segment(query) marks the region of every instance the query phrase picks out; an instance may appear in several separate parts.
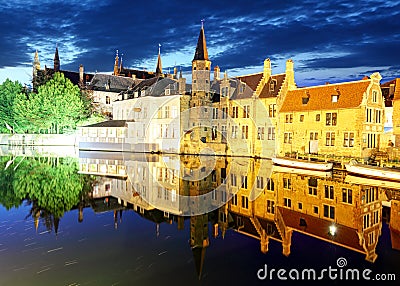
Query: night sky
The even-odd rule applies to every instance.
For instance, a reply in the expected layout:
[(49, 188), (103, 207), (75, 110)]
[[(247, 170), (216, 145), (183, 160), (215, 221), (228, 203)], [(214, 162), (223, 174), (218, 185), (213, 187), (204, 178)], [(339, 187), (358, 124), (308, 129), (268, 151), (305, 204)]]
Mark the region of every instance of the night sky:
[(191, 65), (200, 28), (203, 18), (209, 55), (213, 67), (217, 65), (230, 76), (261, 72), (265, 57), (271, 59), (273, 73), (284, 73), (286, 59), (294, 59), (296, 83), (300, 86), (360, 79), (377, 71), (381, 73), (384, 82), (400, 76), (400, 1), (322, 1), (318, 0), (300, 1), (182, 1), (70, 0), (38, 0), (32, 1), (20, 0), (12, 1), (0, 0), (0, 84), (6, 77), (28, 84), (31, 79), (34, 51), (38, 49), (41, 66), (53, 67), (53, 60), (56, 44), (59, 50), (61, 69), (75, 71), (83, 64), (86, 72), (112, 72), (116, 50), (122, 55), (124, 67), (155, 71), (159, 43), (161, 47), (163, 72), (172, 71), (175, 66), (189, 78)]

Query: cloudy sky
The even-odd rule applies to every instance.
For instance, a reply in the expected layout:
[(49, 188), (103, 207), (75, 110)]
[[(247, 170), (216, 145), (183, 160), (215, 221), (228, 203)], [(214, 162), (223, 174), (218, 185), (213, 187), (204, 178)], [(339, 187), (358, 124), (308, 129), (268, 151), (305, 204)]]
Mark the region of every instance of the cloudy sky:
[(381, 73), (384, 82), (400, 76), (400, 1), (322, 1), (318, 0), (298, 1), (287, 0), (283, 1), (185, 1), (69, 0), (31, 0), (0, 1), (0, 82), (7, 78), (30, 84), (34, 51), (38, 50), (42, 68), (46, 65), (52, 68), (55, 48), (58, 44), (62, 70), (78, 71), (79, 64), (84, 64), (86, 72), (112, 72), (116, 49), (123, 55), (124, 67), (155, 70), (158, 48), (160, 43), (164, 73), (176, 66), (188, 76), (202, 20), (205, 28), (209, 56), (213, 66), (217, 65), (230, 76), (247, 74), (262, 71), (263, 60), (268, 57), (272, 60), (273, 73), (282, 73), (285, 68), (285, 61), (290, 58), (294, 60), (296, 83), (301, 86), (358, 79), (377, 71)]

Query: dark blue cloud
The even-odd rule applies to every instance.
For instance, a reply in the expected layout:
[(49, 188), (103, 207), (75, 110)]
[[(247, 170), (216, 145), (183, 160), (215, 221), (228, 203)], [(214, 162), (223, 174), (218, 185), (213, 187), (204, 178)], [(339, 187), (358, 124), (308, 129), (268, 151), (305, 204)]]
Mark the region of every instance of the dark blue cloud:
[[(51, 65), (55, 46), (58, 42), (62, 68), (76, 71), (80, 63), (85, 66), (86, 71), (111, 71), (116, 48), (124, 54), (124, 66), (136, 67), (146, 60), (156, 56), (158, 43), (162, 43), (162, 51), (163, 55), (185, 52), (196, 44), (201, 19), (205, 19), (206, 36), (212, 62), (224, 69), (234, 69), (261, 65), (265, 58), (277, 59), (293, 57), (299, 61), (296, 65), (296, 72), (340, 68), (368, 67), (380, 69), (384, 78), (398, 76), (400, 61), (399, 53), (400, 45), (400, 1), (272, 1), (161, 1), (157, 0), (136, 2), (119, 0), (111, 1), (59, 1), (39, 0), (30, 2), (18, 0), (13, 3), (0, 3), (0, 30), (2, 42), (0, 46), (0, 67), (28, 65), (32, 62), (35, 49), (39, 49), (41, 62)], [(194, 50), (182, 68), (186, 69), (190, 65)], [(343, 77), (350, 78), (359, 74), (350, 74)]]

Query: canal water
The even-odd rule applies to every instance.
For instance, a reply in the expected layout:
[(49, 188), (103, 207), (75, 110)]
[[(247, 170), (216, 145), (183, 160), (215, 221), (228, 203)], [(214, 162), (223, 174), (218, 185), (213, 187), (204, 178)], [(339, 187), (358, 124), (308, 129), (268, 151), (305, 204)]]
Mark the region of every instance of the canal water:
[(4, 156), (0, 158), (0, 285), (289, 285), (348, 285), (356, 280), (376, 284), (378, 278), (385, 279), (379, 285), (400, 285), (400, 230), (397, 183), (351, 177), (344, 172), (329, 173), (276, 168), (267, 160), (220, 158), (202, 158), (198, 156), (174, 156), (90, 153), (80, 153), (79, 158)]

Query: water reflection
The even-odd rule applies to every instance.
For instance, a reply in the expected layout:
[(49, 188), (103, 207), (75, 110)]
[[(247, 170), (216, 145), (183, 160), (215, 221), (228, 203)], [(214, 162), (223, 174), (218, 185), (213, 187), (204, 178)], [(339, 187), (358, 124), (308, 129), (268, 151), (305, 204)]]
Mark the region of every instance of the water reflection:
[[(160, 235), (160, 224), (176, 224), (177, 231), (189, 226), (188, 241), (190, 247), (198, 279), (203, 279), (207, 249), (213, 241), (224, 238), (228, 232), (234, 232), (259, 242), (259, 253), (269, 253), (271, 244), (279, 244), (281, 254), (291, 257), (293, 237), (296, 233), (361, 254), (368, 263), (374, 263), (379, 259), (376, 249), (381, 238), (383, 221), (390, 222), (391, 245), (392, 249), (400, 249), (399, 239), (400, 225), (398, 214), (400, 210), (400, 183), (375, 180), (347, 175), (344, 171), (336, 170), (332, 172), (309, 171), (273, 166), (270, 161), (244, 158), (188, 156), (170, 155), (94, 152), (81, 152), (78, 158), (4, 156), (0, 158), (0, 203), (8, 210), (20, 206), (25, 202), (30, 206), (26, 218), (32, 219), (37, 230), (40, 220), (48, 231), (57, 233), (66, 212), (77, 210), (77, 222), (85, 222), (84, 209), (92, 209), (96, 214), (111, 213), (113, 228), (119, 230), (128, 214), (134, 211), (145, 220), (154, 223), (155, 236)], [(162, 250), (158, 255), (164, 255)]]
[[(213, 168), (203, 167), (205, 159), (200, 156), (168, 156), (137, 154), (133, 158), (121, 154), (115, 155), (87, 152), (80, 155), (80, 169), (82, 173), (98, 174), (98, 170), (104, 169), (103, 178), (110, 176), (106, 181), (95, 186), (93, 194), (99, 194), (99, 190), (104, 190), (103, 194), (117, 199), (119, 204), (140, 213), (160, 211), (166, 219), (174, 215), (179, 224), (179, 216), (191, 214), (191, 247), (203, 249), (209, 245), (208, 221), (213, 225), (213, 236), (224, 235), (229, 228), (260, 241), (260, 251), (266, 254), (270, 240), (278, 241), (282, 246), (282, 253), (287, 256), (291, 253), (292, 232), (298, 232), (364, 254), (367, 261), (373, 262), (377, 259), (376, 248), (382, 230), (383, 205), (396, 204), (395, 195), (400, 189), (399, 183), (349, 176), (344, 171), (336, 170), (332, 172), (301, 170), (271, 165), (271, 161), (245, 158), (235, 159), (223, 157), (215, 159)], [(180, 198), (185, 195), (196, 196), (208, 194), (194, 204)], [(127, 180), (113, 178), (116, 170), (124, 170)], [(204, 214), (192, 214), (202, 208), (209, 210)], [(396, 225), (397, 215), (393, 215), (392, 225)], [(110, 163), (116, 165), (110, 168)]]

